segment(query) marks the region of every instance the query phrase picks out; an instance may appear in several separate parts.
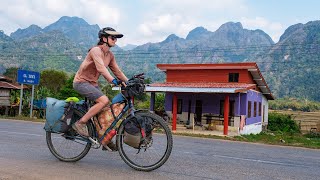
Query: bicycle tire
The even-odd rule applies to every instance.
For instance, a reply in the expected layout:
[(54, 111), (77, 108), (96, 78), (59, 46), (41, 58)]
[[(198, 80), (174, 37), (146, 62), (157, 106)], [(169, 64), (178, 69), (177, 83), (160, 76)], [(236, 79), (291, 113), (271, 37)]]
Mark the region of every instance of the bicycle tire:
[[(130, 147), (123, 142), (124, 134), (124, 130), (125, 124), (123, 123), (120, 125), (116, 139), (116, 143), (118, 148), (119, 153), (124, 162), (131, 167), (136, 170), (141, 171), (151, 171), (156, 169), (162, 166), (168, 159), (170, 155), (172, 150), (173, 144), (172, 134), (166, 122), (159, 116), (155, 114), (148, 112), (136, 112), (136, 114), (144, 118), (151, 119), (154, 121), (152, 122), (158, 123), (163, 129), (163, 133), (161, 133), (152, 132), (152, 138), (155, 139), (155, 135), (157, 136), (158, 142), (153, 141), (153, 143), (161, 144), (159, 148), (152, 148), (153, 145), (145, 151), (142, 148), (139, 153), (137, 154), (137, 153), (133, 154), (134, 158), (140, 158), (134, 156), (141, 156), (141, 158), (146, 158), (144, 154), (142, 155), (137, 155), (141, 153), (146, 153), (147, 151), (150, 153), (146, 163), (151, 163), (153, 158), (154, 158), (155, 154), (153, 154), (153, 151), (159, 151), (164, 147), (161, 147), (162, 141), (166, 139), (165, 149), (163, 155), (160, 155), (160, 158), (153, 163), (148, 165), (146, 165), (139, 163), (135, 162), (131, 156), (126, 152), (125, 148), (131, 149), (127, 151), (131, 151), (134, 152), (134, 150), (138, 151), (138, 150), (132, 147)], [(162, 135), (160, 134), (165, 134), (165, 137), (161, 137)], [(158, 132), (161, 129), (157, 129)]]
[[(91, 148), (91, 142), (84, 141), (80, 140), (78, 140), (82, 142), (77, 142), (77, 139), (73, 138), (74, 137), (79, 137), (79, 136), (76, 132), (76, 131), (71, 128), (65, 133), (56, 133), (47, 131), (46, 134), (46, 139), (47, 145), (50, 151), (55, 157), (61, 161), (68, 162), (75, 162), (80, 160), (87, 155), (87, 154)], [(75, 113), (72, 119), (72, 123), (73, 123), (79, 120), (83, 115), (79, 113)], [(88, 131), (91, 136), (93, 133), (93, 126), (89, 121), (87, 124)], [(80, 147), (80, 151), (77, 153), (75, 150), (75, 145), (77, 145), (78, 144), (82, 144), (78, 147)], [(53, 138), (58, 140), (59, 146), (54, 140), (53, 142)], [(67, 158), (68, 154), (71, 154), (71, 156)], [(70, 146), (70, 145), (74, 145), (74, 148)], [(61, 152), (63, 151), (69, 151), (67, 152)], [(68, 134), (68, 136), (65, 135)]]

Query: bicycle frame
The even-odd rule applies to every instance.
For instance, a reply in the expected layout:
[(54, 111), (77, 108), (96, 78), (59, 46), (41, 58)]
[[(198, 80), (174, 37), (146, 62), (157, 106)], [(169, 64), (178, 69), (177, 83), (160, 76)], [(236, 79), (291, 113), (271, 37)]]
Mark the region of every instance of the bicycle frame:
[[(116, 125), (128, 111), (129, 110), (131, 110), (130, 113), (131, 116), (135, 116), (134, 115), (135, 110), (133, 105), (132, 98), (126, 99), (122, 93), (117, 94), (123, 96), (123, 100), (118, 102), (112, 103), (110, 106), (111, 111), (114, 118), (114, 120), (111, 124), (110, 127), (107, 128), (103, 135), (99, 138), (99, 142), (101, 142), (104, 138)], [(115, 115), (112, 107), (114, 104), (118, 104), (119, 103), (125, 103), (125, 105), (122, 110), (117, 117), (116, 115)]]

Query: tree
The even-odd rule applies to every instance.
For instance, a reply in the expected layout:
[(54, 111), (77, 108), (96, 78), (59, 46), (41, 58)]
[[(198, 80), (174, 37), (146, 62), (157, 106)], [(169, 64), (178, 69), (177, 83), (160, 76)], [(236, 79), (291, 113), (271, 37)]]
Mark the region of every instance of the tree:
[(3, 75), (8, 77), (12, 79), (14, 81), (12, 82), (17, 82), (17, 74), (18, 68), (16, 67), (9, 67), (11, 68), (6, 69)]
[(78, 92), (73, 89), (73, 81), (75, 74), (74, 74), (66, 81), (65, 85), (63, 85), (59, 92), (58, 97), (60, 99), (67, 99), (69, 97), (76, 97), (80, 98), (81, 96)]
[(62, 71), (52, 70), (52, 69), (50, 70), (45, 70), (41, 72), (40, 78), (40, 82), (39, 89), (41, 86), (45, 87), (50, 90), (53, 94), (53, 95), (57, 95), (58, 93), (61, 89), (66, 83), (68, 79), (66, 72)]

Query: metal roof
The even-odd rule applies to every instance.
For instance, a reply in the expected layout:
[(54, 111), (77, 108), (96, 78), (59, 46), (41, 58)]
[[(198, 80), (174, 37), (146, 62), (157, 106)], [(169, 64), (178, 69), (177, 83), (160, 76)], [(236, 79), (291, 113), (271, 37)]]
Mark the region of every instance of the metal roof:
[[(15, 83), (11, 83), (3, 81), (0, 81), (0, 88), (7, 89), (21, 89), (21, 85)], [(24, 89), (28, 89), (28, 87), (24, 85), (23, 86)]]

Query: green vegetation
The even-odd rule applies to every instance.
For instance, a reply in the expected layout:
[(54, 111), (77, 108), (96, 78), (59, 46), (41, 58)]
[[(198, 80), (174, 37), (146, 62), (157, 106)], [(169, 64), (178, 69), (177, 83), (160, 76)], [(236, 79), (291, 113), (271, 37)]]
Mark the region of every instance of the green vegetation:
[(290, 109), (294, 111), (302, 111), (306, 112), (319, 111), (320, 109), (320, 102), (312, 101), (311, 101), (307, 99), (303, 99), (291, 98), (285, 97), (287, 98), (281, 98), (271, 101), (269, 101), (269, 108), (273, 110), (286, 110)]
[(260, 133), (256, 135), (250, 134), (252, 135), (246, 135), (235, 137), (236, 140), (251, 142), (256, 142), (270, 144), (279, 145), (298, 146), (302, 147), (315, 148), (320, 149), (320, 134), (314, 133), (305, 134), (301, 134), (299, 127), (293, 119), (291, 115), (276, 113), (273, 112), (269, 114), (268, 130)]
[(294, 133), (274, 132), (270, 132), (266, 131), (268, 132), (262, 132), (256, 135), (244, 135), (240, 137), (236, 137), (235, 136), (236, 140), (250, 142), (264, 143), (267, 144), (279, 145), (294, 146), (311, 148), (320, 149), (320, 136), (316, 136), (312, 137), (308, 134), (307, 135), (303, 135), (299, 133)]
[(292, 146), (320, 149), (320, 132), (311, 132), (307, 134), (301, 134), (298, 126), (295, 122), (290, 115), (274, 113), (269, 113), (269, 122), (267, 130), (255, 135), (254, 134), (237, 136), (233, 137), (225, 136), (207, 135), (201, 134), (183, 133), (175, 132), (176, 135), (188, 136), (206, 138), (220, 139), (227, 140), (238, 141), (259, 143), (275, 145)]
[(296, 123), (291, 117), (291, 115), (275, 113), (269, 113), (268, 120), (269, 118), (268, 125), (268, 130), (272, 131), (276, 131), (288, 133), (299, 133), (300, 131), (299, 127)]

